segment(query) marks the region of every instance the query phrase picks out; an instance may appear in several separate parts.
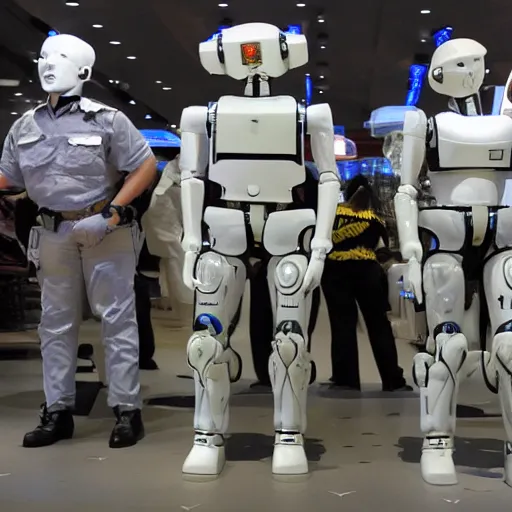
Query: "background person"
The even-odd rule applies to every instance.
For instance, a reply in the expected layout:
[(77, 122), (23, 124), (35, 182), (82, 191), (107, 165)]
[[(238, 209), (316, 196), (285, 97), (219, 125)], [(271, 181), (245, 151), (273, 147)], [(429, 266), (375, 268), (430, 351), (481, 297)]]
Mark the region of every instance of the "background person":
[(376, 206), (376, 199), (366, 177), (358, 175), (349, 182), (345, 192), (346, 203), (339, 205), (333, 229), (333, 249), (327, 257), (322, 282), (322, 287), (328, 310), (331, 328), (332, 385), (349, 389), (360, 390), (361, 386), (360, 380), (357, 335), (358, 305), (361, 311), (367, 328), (369, 339), (381, 378), (383, 391), (412, 390), (406, 383), (403, 374), (403, 369), (399, 367), (396, 347), (391, 325), (387, 316), (388, 300), (383, 278), (384, 271), (378, 262), (376, 252), (378, 248), (387, 246), (387, 235), (384, 223), (373, 211)]

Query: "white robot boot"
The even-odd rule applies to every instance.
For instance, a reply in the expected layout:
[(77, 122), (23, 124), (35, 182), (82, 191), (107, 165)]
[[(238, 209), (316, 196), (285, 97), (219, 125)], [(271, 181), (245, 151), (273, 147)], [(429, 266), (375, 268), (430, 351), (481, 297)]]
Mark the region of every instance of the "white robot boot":
[(274, 396), (274, 409), (275, 443), (272, 464), (272, 472), (277, 475), (300, 475), (308, 473), (308, 463), (304, 448), (304, 434), (307, 423), (306, 408), (308, 387), (311, 379), (312, 363), (303, 335), (292, 332), (294, 326), (292, 322), (288, 322), (281, 327), (273, 343), (273, 350), (269, 362), (269, 370)]
[(496, 376), (498, 392), (500, 399), (502, 414), (506, 436), (504, 451), (505, 458), (504, 465), (504, 479), (506, 484), (512, 487), (512, 332), (498, 332), (494, 338), (491, 358), (491, 362)]
[(415, 380), (421, 391), (421, 430), (425, 435), (421, 459), (421, 471), (423, 479), (428, 483), (434, 485), (457, 485), (457, 477), (453, 459), (455, 426), (456, 422), (456, 409), (459, 380), (458, 374), (466, 357), (467, 351), (467, 341), (464, 335), (460, 333), (452, 334), (441, 333), (436, 336), (436, 353), (435, 358), (426, 354), (419, 354), (415, 357), (414, 366)]

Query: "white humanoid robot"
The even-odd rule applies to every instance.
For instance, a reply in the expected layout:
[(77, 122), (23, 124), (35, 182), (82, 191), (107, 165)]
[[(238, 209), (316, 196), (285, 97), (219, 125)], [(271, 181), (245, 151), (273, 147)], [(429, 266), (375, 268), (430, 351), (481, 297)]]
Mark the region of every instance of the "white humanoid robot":
[[(272, 469), (274, 474), (292, 475), (308, 473), (303, 436), (306, 429), (306, 402), (313, 366), (308, 349), (307, 331), (311, 302), (311, 291), (319, 285), (326, 255), (331, 249), (331, 234), (340, 188), (335, 159), (333, 123), (330, 107), (326, 104), (304, 107), (291, 96), (270, 96), (270, 80), (308, 62), (307, 40), (303, 35), (285, 34), (274, 26), (258, 22), (227, 28), (216, 38), (200, 44), (200, 62), (210, 74), (225, 75), (245, 82), (245, 96), (224, 96), (208, 107), (189, 107), (184, 110), (181, 121), (182, 144), (180, 161), (184, 231), (182, 246), (185, 252), (184, 281), (196, 293), (194, 331), (187, 345), (188, 363), (194, 371), (196, 395), (194, 445), (183, 466), (184, 474), (219, 475), (224, 465), (224, 436), (228, 427), (230, 384), (241, 378), (241, 357), (230, 347), (230, 337), (235, 326), (245, 286), (247, 255), (254, 242), (260, 242), (272, 257), (267, 271), (275, 323), (275, 335), (269, 367), (274, 396), (275, 444)], [(319, 171), (318, 212), (308, 209), (284, 211), (277, 206), (292, 204), (292, 189), (305, 181), (304, 140), (308, 133), (311, 137), (312, 154)], [(205, 204), (205, 179), (220, 189), (218, 207)]]
[[(421, 110), (406, 112), (403, 134), (404, 138), (401, 185), (395, 198), (395, 205), (402, 256), (409, 261), (407, 289), (413, 292), (420, 303), (424, 292), (429, 335), (426, 354), (418, 354), (414, 361), (414, 376), (421, 393), (421, 428), (425, 436), (421, 460), (421, 470), (424, 481), (436, 485), (450, 485), (458, 483), (453, 459), (458, 384), (481, 359), (487, 386), (499, 394), (506, 434), (505, 449), (505, 482), (512, 486), (512, 209), (501, 205), (506, 179), (511, 177), (512, 119), (506, 115), (482, 116), (478, 92), (484, 80), (486, 49), (474, 40), (456, 39), (445, 43), (435, 51), (429, 72), (429, 83), (435, 92), (450, 97), (450, 112), (443, 112), (428, 120)], [(418, 209), (417, 200), (418, 175), (426, 157), (431, 193), (437, 205)], [(479, 344), (479, 327), (476, 321), (480, 307), (478, 292), (466, 284), (476, 278), (483, 284), (480, 299), (486, 301), (489, 314), (488, 336)], [(424, 255), (417, 230), (430, 234), (431, 244)]]

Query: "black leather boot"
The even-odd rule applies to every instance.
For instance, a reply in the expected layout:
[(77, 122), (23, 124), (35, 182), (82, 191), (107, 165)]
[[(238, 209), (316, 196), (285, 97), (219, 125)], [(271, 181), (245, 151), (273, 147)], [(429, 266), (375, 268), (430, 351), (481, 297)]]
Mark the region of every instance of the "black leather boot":
[(40, 424), (33, 431), (29, 432), (24, 436), (23, 443), (23, 447), (31, 448), (48, 446), (52, 445), (61, 440), (72, 438), (74, 431), (74, 422), (72, 414), (70, 410), (63, 410), (51, 412), (48, 411), (46, 404), (41, 405)]
[(110, 448), (123, 448), (133, 446), (144, 437), (145, 433), (140, 410), (120, 411), (118, 406), (113, 409), (117, 419), (116, 424), (111, 434), (109, 444)]

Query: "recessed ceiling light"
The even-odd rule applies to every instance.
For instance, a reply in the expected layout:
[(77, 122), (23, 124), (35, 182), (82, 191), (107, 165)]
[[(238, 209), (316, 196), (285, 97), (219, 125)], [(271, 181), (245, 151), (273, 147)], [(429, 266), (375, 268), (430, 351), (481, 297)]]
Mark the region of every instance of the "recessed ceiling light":
[(38, 59), (33, 59), (33, 63), (37, 63), (36, 64), (38, 63)]
[(15, 96), (19, 96), (17, 97), (24, 95), (22, 94), (24, 93), (18, 92), (13, 95)]
[(310, 76), (310, 73), (306, 73), (305, 76), (308, 77)]
[(426, 43), (426, 39), (421, 39), (422, 44), (423, 43)]
[(114, 82), (114, 80), (110, 79), (109, 78), (109, 83), (113, 84)]
[(162, 81), (158, 80), (154, 83), (158, 84), (162, 84)]
[(121, 42), (119, 41), (110, 41), (110, 44), (113, 45), (121, 45)]
[(146, 114), (145, 119), (148, 120), (152, 119), (152, 116), (150, 114)]
[(130, 103), (132, 105), (136, 105), (136, 102), (134, 100), (130, 100), (129, 104)]
[(428, 9), (423, 9), (425, 10), (421, 10), (420, 13), (426, 15), (426, 14), (430, 14), (432, 12)]
[(324, 50), (322, 49), (326, 49), (326, 46), (325, 45), (321, 45), (320, 48), (320, 49)]
[(296, 6), (300, 8), (302, 8), (306, 6), (306, 4), (304, 3), (297, 3)]
[(320, 89), (319, 94), (323, 94), (325, 92), (321, 90)]
[(67, 0), (66, 5), (72, 7), (77, 7), (79, 6), (79, 2), (68, 1)]
[(11, 115), (15, 116), (19, 114), (16, 112), (11, 112)]
[(225, 8), (228, 7), (228, 4), (226, 3), (220, 3), (217, 5), (221, 8)]
[(103, 25), (99, 24), (93, 24), (92, 27), (98, 29), (99, 29), (103, 28)]
[(127, 59), (130, 60), (135, 60), (138, 58), (135, 56), (128, 56)]
[(485, 72), (487, 74), (491, 73), (490, 72), (490, 69), (486, 69)]
[(324, 75), (320, 75), (319, 77), (320, 79), (324, 79), (326, 77)]
[(170, 87), (164, 87), (162, 88), (164, 91), (168, 91), (173, 89)]
[(173, 124), (171, 126), (172, 129), (176, 129), (177, 127), (177, 125)]

